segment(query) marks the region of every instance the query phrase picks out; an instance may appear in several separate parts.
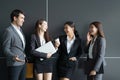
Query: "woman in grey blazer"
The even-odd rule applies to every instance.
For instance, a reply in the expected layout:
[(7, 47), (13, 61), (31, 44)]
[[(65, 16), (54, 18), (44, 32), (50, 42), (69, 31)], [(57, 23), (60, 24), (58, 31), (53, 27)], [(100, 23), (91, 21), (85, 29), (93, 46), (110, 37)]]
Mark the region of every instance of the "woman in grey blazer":
[(102, 80), (102, 77), (104, 72), (105, 58), (104, 60), (106, 46), (106, 42), (103, 30), (102, 29), (102, 25), (101, 23), (96, 21), (97, 22), (92, 22), (89, 27), (89, 31), (87, 35), (87, 40), (86, 44), (85, 51), (87, 54), (86, 68), (85, 71), (87, 75), (87, 80)]

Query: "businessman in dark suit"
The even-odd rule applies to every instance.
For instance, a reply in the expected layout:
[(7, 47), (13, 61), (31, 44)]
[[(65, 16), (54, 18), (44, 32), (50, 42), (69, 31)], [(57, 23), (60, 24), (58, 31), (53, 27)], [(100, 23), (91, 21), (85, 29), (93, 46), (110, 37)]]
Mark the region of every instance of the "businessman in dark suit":
[(21, 29), (22, 24), (23, 26), (25, 15), (24, 17), (24, 13), (20, 10), (17, 9), (13, 10), (10, 16), (11, 20), (11, 25), (9, 27), (5, 29), (2, 40), (2, 48), (4, 53), (6, 57), (6, 61), (8, 69), (8, 79), (11, 80), (25, 80), (25, 58), (26, 56), (24, 52), (25, 48), (25, 38)]
[(75, 26), (73, 22), (71, 21), (69, 21), (65, 23), (64, 26), (64, 30), (66, 34), (67, 35), (61, 36), (59, 37), (61, 45), (60, 43), (60, 45), (58, 50), (59, 56), (58, 61), (58, 65), (56, 66), (58, 66), (57, 70), (58, 68), (58, 73), (60, 80), (70, 80), (75, 69), (76, 63), (82, 53), (81, 43), (81, 39), (80, 39), (78, 34), (77, 33), (75, 29)]
[(102, 25), (101, 23), (96, 21), (96, 22), (91, 23), (89, 29), (89, 31), (87, 35), (87, 40), (86, 44), (85, 51), (87, 54), (86, 68), (85, 71), (87, 75), (87, 80), (102, 80), (102, 78), (104, 71), (104, 65), (106, 65), (105, 58), (104, 60), (106, 46), (106, 42), (104, 34), (102, 30)]

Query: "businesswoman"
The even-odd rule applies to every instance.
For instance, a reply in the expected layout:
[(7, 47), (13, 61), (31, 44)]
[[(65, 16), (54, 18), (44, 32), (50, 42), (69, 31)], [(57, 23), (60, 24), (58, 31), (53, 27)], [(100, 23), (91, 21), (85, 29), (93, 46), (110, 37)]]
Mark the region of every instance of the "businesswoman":
[[(36, 79), (39, 80), (52, 80), (52, 62), (51, 58), (52, 54), (50, 53), (46, 53), (48, 54), (44, 53), (35, 51), (35, 49), (43, 45), (52, 39), (50, 37), (48, 34), (48, 30), (47, 32), (48, 26), (47, 22), (43, 19), (41, 19), (37, 21), (35, 27), (35, 32), (31, 37), (31, 45), (30, 43), (31, 49), (31, 53), (34, 57), (35, 61), (34, 59), (34, 70), (36, 74)], [(58, 47), (58, 45), (55, 46)]]
[(57, 64), (58, 73), (60, 80), (70, 80), (71, 77), (75, 69), (76, 63), (76, 62), (79, 58), (82, 53), (81, 43), (81, 39), (80, 39), (78, 34), (77, 33), (76, 29), (75, 28), (75, 24), (71, 21), (69, 21), (65, 23), (64, 26), (64, 30), (66, 34), (66, 35), (61, 36), (59, 37), (60, 41), (60, 45), (58, 49), (59, 56), (58, 59), (58, 66)]
[(104, 34), (102, 27), (102, 26), (101, 22), (99, 22), (95, 21), (97, 22), (92, 22), (89, 27), (89, 31), (87, 35), (87, 40), (86, 44), (85, 51), (87, 54), (86, 70), (85, 71), (87, 75), (87, 80), (102, 80), (102, 77), (104, 72), (105, 58), (104, 60), (106, 46), (106, 42)]

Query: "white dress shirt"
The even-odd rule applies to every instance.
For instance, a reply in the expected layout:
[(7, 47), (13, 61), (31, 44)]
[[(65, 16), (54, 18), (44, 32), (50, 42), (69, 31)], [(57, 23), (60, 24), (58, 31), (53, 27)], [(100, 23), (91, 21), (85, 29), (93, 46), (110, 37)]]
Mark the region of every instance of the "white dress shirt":
[(93, 41), (91, 41), (89, 48), (89, 53), (88, 54), (90, 59), (93, 59), (93, 54), (92, 56), (93, 48), (93, 47), (97, 37), (95, 37)]
[(22, 41), (23, 45), (24, 48), (25, 46), (25, 40), (23, 35), (21, 31), (20, 32), (20, 27), (18, 27), (13, 24), (12, 25), (13, 27), (17, 32), (19, 36)]
[(67, 35), (67, 51), (69, 55), (71, 48), (72, 47), (75, 40), (75, 35), (71, 41)]

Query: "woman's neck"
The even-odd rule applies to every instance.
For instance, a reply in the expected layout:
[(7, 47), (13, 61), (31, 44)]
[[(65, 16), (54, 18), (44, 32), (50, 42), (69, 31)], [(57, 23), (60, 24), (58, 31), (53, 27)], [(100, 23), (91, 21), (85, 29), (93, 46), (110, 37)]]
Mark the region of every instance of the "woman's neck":
[(74, 37), (74, 34), (71, 34), (69, 35), (68, 36), (71, 41)]
[(96, 34), (92, 36), (95, 37), (93, 38), (97, 37), (97, 34)]
[(44, 38), (44, 32), (40, 30), (39, 35), (39, 36)]

